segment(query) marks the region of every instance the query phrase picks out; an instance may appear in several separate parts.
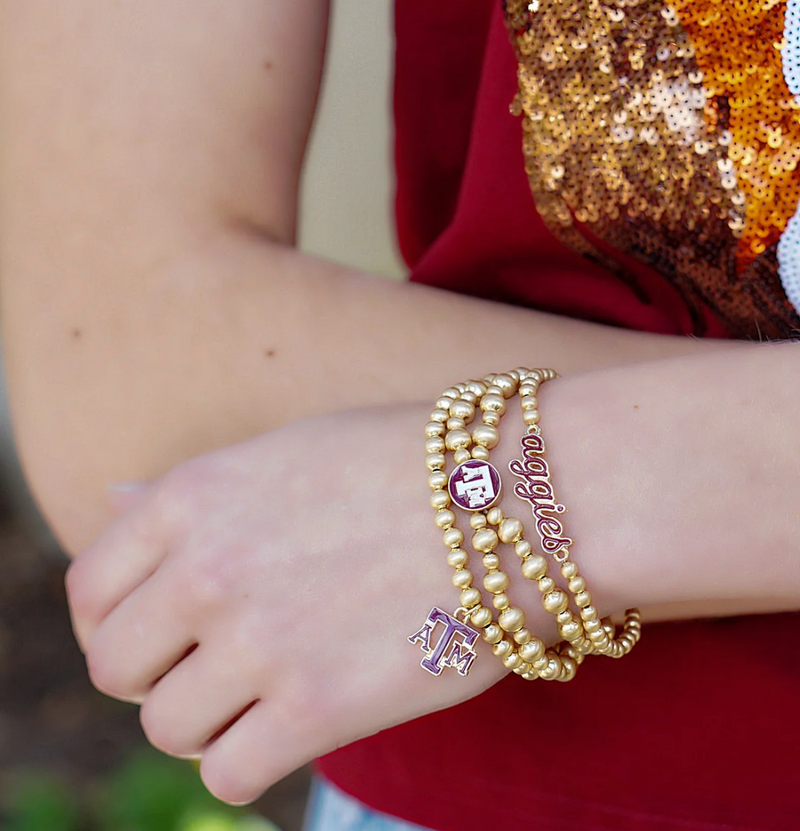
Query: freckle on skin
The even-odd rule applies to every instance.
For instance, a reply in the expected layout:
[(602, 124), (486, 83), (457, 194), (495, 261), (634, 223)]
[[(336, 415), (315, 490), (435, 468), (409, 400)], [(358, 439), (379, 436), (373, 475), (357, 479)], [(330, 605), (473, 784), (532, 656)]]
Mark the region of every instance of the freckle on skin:
[(634, 409), (639, 409), (639, 405), (637, 404), (635, 404), (634, 407)]
[(274, 349), (268, 349), (264, 351), (264, 357), (269, 358), (270, 358), (274, 357), (276, 353)]
[(266, 60), (263, 65), (264, 69), (268, 71), (273, 69), (273, 65), (272, 61)]
[(72, 339), (77, 341), (81, 339), (82, 335), (82, 330), (78, 328), (74, 328), (72, 331)]

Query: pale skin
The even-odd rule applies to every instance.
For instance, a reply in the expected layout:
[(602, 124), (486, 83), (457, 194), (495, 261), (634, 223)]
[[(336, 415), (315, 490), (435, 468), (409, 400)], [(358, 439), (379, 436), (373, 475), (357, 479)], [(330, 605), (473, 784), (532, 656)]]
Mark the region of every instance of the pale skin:
[[(29, 480), (50, 522), (75, 562), (67, 579), (74, 623), (94, 684), (111, 695), (142, 703), (142, 725), (153, 744), (174, 755), (200, 757), (203, 780), (220, 799), (243, 804), (305, 761), (356, 738), (478, 694), (504, 674), (494, 658), (482, 652), (470, 677), (429, 677), (418, 666), (420, 653), (405, 642), (435, 604), (453, 607), (456, 597), (430, 507), (422, 462), (422, 429), (435, 396), (452, 382), (520, 365), (553, 365), (567, 377), (547, 385), (539, 398), (558, 497), (567, 504), (575, 554), (603, 614), (641, 605), (646, 620), (792, 610), (800, 607), (796, 470), (800, 464), (796, 346), (712, 344), (629, 332), (382, 281), (299, 254), (294, 248), (297, 179), (316, 95), (324, 38), (325, 2), (197, 1), (188, 17), (180, 0), (110, 3), (0, 0), (0, 265), (3, 327), (14, 421)], [(496, 333), (490, 352), (440, 336), (456, 321)], [(530, 588), (514, 575), (513, 594), (531, 613), (531, 629), (553, 636)], [(502, 423), (501, 467), (514, 455), (523, 425), (513, 409)], [(138, 492), (110, 498), (107, 486), (120, 480), (151, 483)], [(503, 509), (525, 520), (527, 508), (507, 494)]]

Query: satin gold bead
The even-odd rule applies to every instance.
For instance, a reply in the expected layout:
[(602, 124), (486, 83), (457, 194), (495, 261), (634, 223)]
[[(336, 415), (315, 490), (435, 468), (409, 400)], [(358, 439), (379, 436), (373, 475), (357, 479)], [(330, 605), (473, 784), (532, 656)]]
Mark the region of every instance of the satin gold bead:
[(574, 620), (559, 627), (559, 633), (561, 637), (568, 641), (573, 641), (582, 636), (583, 632), (583, 628), (580, 622)]
[(434, 471), (428, 475), (428, 483), (432, 490), (440, 490), (444, 488), (448, 481), (448, 477), (446, 473), (442, 471)]
[(561, 564), (561, 571), (562, 575), (565, 579), (570, 580), (576, 577), (578, 573), (578, 569), (576, 564), (569, 559)]
[(536, 384), (540, 384), (544, 379), (543, 371), (539, 369), (530, 369), (527, 374), (526, 379)]
[(450, 551), (447, 556), (447, 562), (451, 567), (460, 568), (468, 564), (469, 558), (467, 551), (459, 548), (455, 548)]
[(443, 436), (445, 432), (445, 426), (441, 423), (432, 421), (427, 424), (425, 428), (425, 434), (427, 438), (439, 437)]
[(487, 527), (487, 520), (485, 515), (481, 513), (474, 513), (470, 515), (469, 522), (470, 526), (477, 531)]
[(499, 525), (503, 521), (505, 517), (502, 511), (499, 507), (494, 507), (488, 511), (487, 516), (488, 522), (493, 525)]
[(496, 427), (500, 422), (500, 415), (497, 413), (492, 411), (488, 411), (483, 413), (482, 419), (483, 423), (487, 425)]
[(546, 681), (557, 680), (560, 676), (563, 664), (560, 657), (553, 652), (549, 659), (547, 666), (538, 671), (541, 678)]
[(461, 392), (457, 388), (453, 387), (449, 387), (442, 393), (442, 397), (448, 398), (452, 400), (458, 399), (461, 395)]
[(506, 404), (504, 399), (501, 394), (486, 394), (481, 398), (480, 403), (481, 410), (498, 413), (500, 415), (504, 414), (506, 410)]
[(445, 449), (445, 442), (441, 437), (437, 436), (426, 439), (425, 448), (427, 453), (443, 453)]
[(439, 422), (443, 425), (449, 417), (449, 413), (448, 409), (442, 408), (435, 408), (431, 414), (430, 419), (431, 422)]
[(510, 600), (507, 594), (501, 593), (494, 596), (492, 600), (493, 605), (498, 611), (502, 611), (506, 609), (510, 604)]
[[(580, 576), (578, 576), (569, 581), (568, 588), (573, 594), (577, 594), (586, 590), (586, 582), (584, 578)], [(580, 605), (586, 605), (579, 602), (576, 597), (576, 602)]]
[(538, 409), (536, 410), (528, 410), (523, 412), (523, 422), (527, 425), (535, 425), (539, 423), (540, 419), (540, 415)]
[(453, 417), (460, 418), (464, 423), (468, 423), (474, 419), (476, 411), (475, 406), (469, 402), (461, 399), (454, 402), (450, 407), (450, 412)]
[(509, 584), (509, 576), (501, 570), (486, 574), (483, 578), (483, 584), (485, 589), (492, 594), (498, 594), (505, 591)]
[(507, 399), (514, 395), (518, 386), (518, 382), (508, 375), (506, 373), (495, 376), (494, 381), (494, 385), (500, 389), (504, 397)]
[(526, 579), (533, 580), (538, 580), (546, 575), (548, 568), (547, 560), (541, 555), (537, 554), (533, 554), (524, 560), (521, 566), (522, 573)]
[(492, 623), (485, 627), (483, 635), (484, 640), (493, 644), (499, 642), (503, 637), (503, 632), (497, 623)]
[(480, 606), (471, 613), (469, 622), (477, 628), (482, 628), (489, 625), (493, 619), (493, 613), (491, 609), (485, 606)]
[(613, 639), (615, 635), (616, 629), (615, 625), (608, 619), (603, 619), (601, 622), (604, 630), (609, 637)]
[(500, 525), (498, 529), (498, 536), (502, 542), (507, 544), (516, 543), (521, 537), (524, 531), (524, 527), (522, 521), (513, 517), (507, 517)]
[(571, 610), (567, 608), (561, 612), (556, 615), (556, 620), (559, 625), (563, 625), (575, 619)]
[(512, 670), (522, 665), (522, 660), (517, 653), (513, 652), (503, 658), (502, 661), (506, 668)]
[(448, 432), (445, 438), (446, 448), (452, 452), (469, 447), (471, 440), (470, 434), (465, 429), (456, 429)]
[(472, 544), (476, 551), (487, 553), (494, 550), (497, 546), (499, 542), (497, 534), (492, 528), (485, 528), (475, 533), (472, 538)]
[(469, 450), (465, 448), (463, 448), (455, 451), (453, 455), (454, 462), (458, 465), (470, 460), (472, 456)]
[(554, 369), (549, 368), (539, 370), (541, 375), (543, 379), (550, 380), (554, 380), (558, 378), (558, 374)]
[(483, 556), (482, 561), (485, 568), (490, 571), (493, 571), (498, 569), (500, 565), (500, 560), (499, 556), (495, 553), (488, 553)]
[(516, 543), (515, 548), (515, 552), (518, 557), (523, 558), (528, 557), (532, 552), (532, 548), (531, 543), (523, 539)]
[(536, 410), (538, 409), (538, 398), (534, 395), (526, 395), (521, 398), (521, 406), (523, 411)]
[(581, 591), (576, 594), (575, 599), (575, 603), (580, 607), (585, 607), (591, 605), (591, 594), (587, 591)]
[(486, 391), (485, 395), (497, 395), (502, 396), (503, 394), (502, 389), (498, 385), (494, 383), (494, 376), (491, 376), (491, 380), (488, 385)]
[(499, 432), (496, 427), (484, 424), (482, 424), (474, 428), (472, 435), (474, 442), (489, 449), (496, 447), (500, 440)]
[(586, 655), (590, 654), (593, 650), (593, 645), (590, 639), (586, 638), (580, 640), (576, 640), (572, 645), (578, 653), (582, 655)]
[(557, 614), (567, 608), (569, 600), (565, 592), (559, 589), (551, 591), (544, 595), (543, 600), (543, 605), (546, 611), (552, 614)]
[(602, 628), (600, 621), (595, 617), (594, 619), (584, 620), (584, 629), (588, 635), (590, 635), (595, 632), (599, 632)]
[(446, 530), (452, 527), (456, 520), (456, 516), (455, 513), (447, 509), (442, 509), (437, 512), (435, 518), (436, 525), (443, 530)]
[(489, 461), (490, 454), (488, 449), (479, 445), (472, 446), (471, 452), (472, 458), (481, 461)]
[(477, 380), (472, 380), (466, 385), (466, 389), (473, 394), (479, 397), (484, 395), (486, 391), (487, 387), (485, 383), (481, 381)]
[(465, 429), (465, 423), (463, 419), (457, 418), (451, 416), (446, 422), (446, 426), (448, 431), (462, 430)]
[(521, 675), (521, 677), (525, 680), (533, 681), (538, 679), (539, 675), (533, 669), (528, 672)]
[(585, 607), (581, 609), (580, 613), (581, 617), (584, 621), (588, 621), (597, 619), (598, 615), (597, 611), (594, 607), (590, 605)]
[(447, 411), (449, 414), (451, 405), (454, 403), (454, 399), (447, 396), (441, 396), (436, 402), (436, 408)]
[(548, 665), (550, 658), (550, 654), (551, 650), (547, 650), (540, 658), (532, 662), (532, 666), (537, 673), (546, 668)]
[(514, 652), (512, 643), (504, 638), (493, 645), (493, 652), (497, 657), (502, 658)]
[(525, 616), (523, 611), (517, 607), (512, 606), (502, 612), (498, 619), (499, 625), (507, 632), (514, 633), (523, 627), (525, 622)]
[(445, 545), (451, 548), (459, 547), (464, 542), (464, 534), (458, 529), (454, 527), (445, 531), (443, 535), (443, 541)]
[(573, 680), (577, 673), (578, 666), (575, 660), (567, 656), (561, 655), (562, 668), (561, 673), (557, 680), (565, 683)]
[(468, 569), (460, 569), (452, 575), (451, 580), (454, 586), (461, 589), (465, 589), (472, 585), (473, 575)]
[(520, 384), (518, 392), (521, 398), (535, 396), (538, 390), (538, 385), (534, 384), (527, 380), (523, 380)]
[(465, 388), (465, 389), (460, 395), (461, 400), (465, 401), (473, 405), (477, 404), (478, 396), (474, 393), (470, 391)]
[(473, 587), (474, 588), (467, 588), (462, 591), (460, 595), (460, 605), (467, 609), (470, 609), (478, 604), (481, 599), (481, 594), (479, 590)]
[(538, 580), (538, 587), (542, 594), (546, 594), (554, 590), (556, 587), (555, 581), (549, 577), (543, 577)]
[(429, 500), (432, 507), (437, 510), (448, 507), (451, 503), (451, 499), (447, 491), (441, 490), (432, 493)]
[(514, 639), (518, 645), (524, 645), (528, 643), (533, 638), (532, 633), (528, 629), (523, 627), (514, 633)]
[(446, 464), (446, 460), (444, 455), (440, 453), (431, 453), (426, 456), (425, 464), (427, 468), (431, 471), (443, 470)]

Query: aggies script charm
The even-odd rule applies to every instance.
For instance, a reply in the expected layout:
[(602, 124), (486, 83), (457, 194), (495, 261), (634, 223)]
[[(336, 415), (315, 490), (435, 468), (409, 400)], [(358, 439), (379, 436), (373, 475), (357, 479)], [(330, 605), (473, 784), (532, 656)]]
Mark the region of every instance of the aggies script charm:
[[(422, 628), (407, 639), (412, 644), (419, 643), (426, 654), (420, 665), (434, 676), (440, 675), (445, 668), (453, 667), (462, 677), (467, 675), (476, 656), (473, 648), (479, 633), (448, 613), (435, 606)], [(443, 624), (444, 629), (439, 632), (438, 640), (433, 645), (431, 636), (439, 623)]]

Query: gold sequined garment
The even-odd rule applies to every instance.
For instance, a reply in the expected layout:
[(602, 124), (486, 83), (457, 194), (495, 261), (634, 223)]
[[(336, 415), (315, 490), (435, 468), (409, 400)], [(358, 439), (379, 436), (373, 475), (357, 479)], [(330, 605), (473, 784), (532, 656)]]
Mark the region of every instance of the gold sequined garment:
[(800, 332), (800, 170), (800, 0), (612, 0), (505, 0), (505, 14), (519, 62), (519, 92), (513, 108), (523, 116), (523, 147), (530, 184), (539, 214), (559, 238), (626, 277), (614, 254), (621, 251), (658, 270), (680, 290), (699, 324), (701, 303), (709, 304), (734, 335), (784, 337)]

